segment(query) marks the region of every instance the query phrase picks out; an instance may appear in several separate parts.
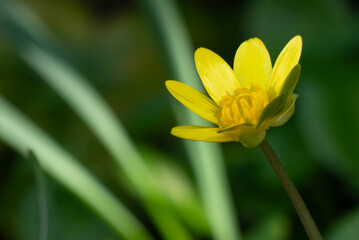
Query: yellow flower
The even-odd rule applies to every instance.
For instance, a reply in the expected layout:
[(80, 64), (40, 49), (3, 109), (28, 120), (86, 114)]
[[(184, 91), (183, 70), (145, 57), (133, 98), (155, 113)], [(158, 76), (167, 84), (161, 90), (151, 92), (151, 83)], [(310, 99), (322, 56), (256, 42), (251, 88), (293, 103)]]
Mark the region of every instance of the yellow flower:
[(199, 116), (217, 125), (219, 127), (185, 126), (174, 127), (171, 132), (174, 136), (192, 140), (215, 142), (222, 142), (239, 141), (246, 147), (254, 147), (262, 142), (269, 127), (280, 126), (287, 122), (294, 112), (296, 99), (298, 95), (293, 93), (300, 74), (300, 69), (299, 61), (302, 49), (302, 40), (300, 36), (295, 36), (284, 48), (277, 59), (273, 68), (269, 54), (263, 42), (257, 38), (249, 39), (240, 45), (235, 56), (233, 69), (219, 56), (206, 48), (199, 48), (195, 53), (195, 62), (198, 73), (211, 99), (193, 88), (180, 82), (171, 80), (166, 81), (167, 88), (176, 99)]

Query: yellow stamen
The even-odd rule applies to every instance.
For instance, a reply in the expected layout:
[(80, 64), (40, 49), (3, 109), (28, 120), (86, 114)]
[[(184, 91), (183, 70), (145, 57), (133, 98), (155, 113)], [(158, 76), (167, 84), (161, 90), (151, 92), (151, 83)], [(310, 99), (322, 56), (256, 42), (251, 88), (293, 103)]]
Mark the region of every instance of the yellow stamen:
[(263, 110), (267, 106), (269, 102), (269, 98), (267, 94), (260, 85), (256, 84), (252, 84), (252, 89), (244, 88), (237, 88), (234, 92), (236, 93), (232, 96), (223, 96), (220, 102), (221, 112), (221, 120), (223, 127), (226, 127), (245, 123), (248, 124), (256, 125)]

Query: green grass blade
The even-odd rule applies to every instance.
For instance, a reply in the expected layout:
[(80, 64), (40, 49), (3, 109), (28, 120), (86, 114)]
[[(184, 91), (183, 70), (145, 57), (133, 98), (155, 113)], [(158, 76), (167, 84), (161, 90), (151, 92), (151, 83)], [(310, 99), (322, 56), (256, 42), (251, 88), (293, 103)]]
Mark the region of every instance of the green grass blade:
[(32, 44), (22, 47), (21, 54), (27, 63), (66, 101), (94, 132), (96, 135), (104, 144), (116, 159), (119, 165), (121, 165), (134, 185), (145, 195), (150, 195), (153, 193), (154, 179), (150, 181), (145, 181), (142, 179), (151, 179), (148, 168), (138, 153), (126, 131), (109, 107), (98, 93), (87, 82), (78, 72), (65, 62), (51, 54)]
[[(159, 228), (163, 234), (167, 239), (185, 239), (191, 239), (189, 234), (186, 230), (180, 223), (175, 215), (171, 214), (170, 209), (166, 208), (167, 203), (156, 179), (149, 167), (137, 151), (126, 131), (114, 114), (98, 93), (88, 84), (86, 80), (69, 65), (49, 53), (34, 45), (30, 44), (22, 48), (22, 56), (33, 69), (40, 74), (47, 83), (60, 95), (65, 99), (68, 103), (82, 118), (98, 137), (124, 170), (124, 172), (142, 198), (145, 206), (153, 217)], [(160, 207), (162, 212), (157, 211)]]
[(48, 222), (47, 206), (46, 197), (46, 190), (45, 181), (42, 168), (39, 164), (37, 159), (32, 151), (30, 149), (28, 156), (28, 158), (32, 163), (34, 170), (37, 188), (38, 188), (38, 197), (39, 219), (39, 240), (47, 240)]
[(8, 102), (0, 96), (0, 138), (23, 155), (26, 157), (30, 148), (35, 153), (38, 160), (44, 171), (55, 179), (71, 191), (88, 205), (120, 235), (127, 239), (152, 239), (146, 230), (141, 224), (121, 202), (115, 199), (113, 195), (82, 166), (78, 163), (79, 162), (56, 143), (56, 142), (8, 103)]
[(58, 40), (51, 32), (48, 28), (27, 6), (20, 1), (6, 0), (0, 0), (0, 18), (1, 30), (7, 35), (11, 37), (11, 41), (15, 44), (20, 45), (24, 41), (28, 41), (30, 40), (39, 44), (47, 48), (62, 47)]
[[(162, 190), (158, 188), (157, 180), (146, 163), (137, 151), (124, 128), (111, 110), (102, 98), (87, 82), (78, 72), (66, 63), (40, 48), (34, 45), (37, 44), (45, 49), (52, 49), (56, 50), (56, 46), (60, 46), (49, 30), (35, 14), (23, 4), (16, 1), (5, 1), (0, 4), (0, 11), (4, 11), (0, 15), (0, 22), (4, 27), (6, 33), (10, 38), (24, 58), (43, 78), (54, 90), (64, 98), (68, 103), (83, 119), (109, 151), (115, 159), (118, 165), (120, 165), (134, 187), (135, 191), (139, 194), (148, 210), (164, 236), (168, 239), (173, 239), (173, 235), (177, 239), (190, 239), (189, 234), (178, 220), (176, 215), (167, 206), (167, 200)], [(155, 210), (161, 208), (162, 214)]]
[[(214, 237), (219, 240), (234, 240), (241, 239), (239, 232), (239, 225), (234, 214), (233, 205), (230, 196), (226, 173), (225, 174), (224, 160), (219, 145), (215, 143), (193, 142), (186, 141), (185, 145), (188, 151), (197, 180)], [(163, 53), (170, 59), (171, 69), (173, 69), (177, 80), (181, 81), (198, 89), (204, 89), (201, 85), (194, 67), (193, 54), (194, 52), (187, 34), (176, 7), (174, 1), (170, 0), (138, 0), (138, 2), (149, 15), (165, 47), (166, 52)], [(192, 125), (205, 125), (208, 124), (188, 110), (184, 112), (179, 113), (179, 109), (175, 109), (178, 119), (181, 124)]]
[(290, 219), (286, 216), (281, 214), (273, 213), (266, 217), (257, 221), (254, 227), (248, 231), (244, 237), (244, 240), (260, 240), (267, 239), (280, 240), (284, 240), (289, 239), (290, 232), (291, 228), (290, 223)]
[[(4, 27), (6, 33), (23, 57), (43, 78), (75, 111), (85, 122), (96, 135), (113, 156), (117, 163), (124, 171), (124, 173), (134, 188), (135, 192), (138, 193), (147, 209), (163, 235), (168, 239), (191, 239), (187, 230), (181, 223), (172, 208), (175, 207), (170, 205), (165, 192), (159, 188), (158, 179), (151, 171), (148, 165), (140, 155), (128, 135), (126, 131), (109, 107), (95, 89), (91, 87), (83, 77), (74, 69), (64, 61), (56, 57), (43, 49), (55, 49), (59, 45), (56, 40), (47, 28), (36, 15), (31, 12), (25, 5), (15, 1), (5, 1), (0, 3), (0, 22)], [(19, 17), (23, 13), (23, 18)]]
[(331, 225), (330, 229), (327, 234), (326, 234), (324, 239), (331, 240), (347, 239), (350, 240), (359, 239), (359, 228), (358, 230), (359, 222), (359, 209), (357, 205), (356, 207), (349, 209), (349, 211), (345, 213), (333, 223)]
[(149, 163), (152, 170), (161, 181), (160, 182), (162, 187), (167, 193), (168, 199), (176, 208), (174, 209), (187, 225), (191, 226), (191, 229), (199, 236), (209, 236), (209, 228), (205, 213), (197, 192), (186, 172), (177, 164), (176, 159), (171, 156), (167, 155), (160, 151), (145, 145), (141, 145), (139, 148), (141, 154)]
[(0, 1), (0, 13), (1, 25), (7, 35), (14, 44), (23, 57), (43, 78), (60, 96), (64, 98), (94, 132), (109, 150), (128, 175), (133, 184), (143, 192), (150, 194), (153, 190), (149, 187), (153, 181), (142, 181), (141, 176), (148, 177), (150, 172), (148, 168), (137, 152), (125, 130), (114, 114), (96, 90), (89, 85), (86, 80), (78, 72), (65, 62), (58, 59), (42, 49), (51, 49), (56, 41), (52, 35), (49, 30), (35, 14), (23, 4), (17, 1)]

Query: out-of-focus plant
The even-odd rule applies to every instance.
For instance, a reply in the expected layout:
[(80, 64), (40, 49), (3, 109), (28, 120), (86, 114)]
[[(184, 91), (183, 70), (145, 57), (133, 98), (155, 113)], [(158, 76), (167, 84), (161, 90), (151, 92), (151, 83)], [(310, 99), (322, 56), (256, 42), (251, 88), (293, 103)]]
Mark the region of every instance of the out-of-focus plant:
[(149, 234), (142, 225), (123, 204), (112, 195), (91, 173), (78, 163), (78, 161), (61, 147), (44, 132), (12, 106), (4, 99), (0, 97), (0, 110), (2, 114), (0, 116), (0, 138), (26, 157), (28, 156), (28, 151), (32, 150), (36, 156), (42, 169), (84, 201), (87, 204), (115, 230), (119, 235), (129, 239), (151, 239)]
[(46, 189), (44, 175), (42, 170), (35, 155), (34, 154), (30, 149), (28, 153), (28, 158), (32, 163), (34, 169), (37, 187), (38, 189), (38, 197), (39, 219), (39, 240), (45, 240), (47, 239), (48, 231), (48, 220), (46, 194)]
[[(2, 11), (1, 22), (6, 30), (8, 35), (14, 42), (19, 52), (28, 63), (66, 100), (83, 119), (96, 134), (116, 160), (119, 165), (134, 187), (136, 192), (144, 204), (160, 231), (166, 239), (173, 239), (173, 235), (178, 239), (190, 239), (192, 238), (179, 220), (180, 217), (196, 230), (203, 233), (203, 224), (199, 224), (184, 216), (174, 214), (175, 208), (183, 208), (182, 206), (178, 206), (176, 201), (171, 201), (166, 192), (161, 187), (159, 181), (151, 169), (138, 152), (125, 131), (110, 109), (95, 90), (89, 85), (85, 79), (66, 63), (53, 56), (47, 51), (37, 46), (42, 44), (44, 48), (51, 49), (56, 48), (56, 44), (48, 36), (53, 36), (45, 25), (22, 4), (15, 2), (3, 1), (0, 6)], [(129, 227), (123, 226), (126, 231), (124, 235), (128, 238), (133, 238), (127, 231), (133, 231), (134, 227)], [(195, 196), (191, 194), (189, 197), (190, 201), (196, 201)], [(99, 201), (94, 201), (100, 206), (106, 203)], [(77, 195), (78, 189), (73, 189)], [(42, 159), (42, 155), (39, 155), (39, 159)], [(202, 214), (201, 209), (197, 213)], [(45, 166), (44, 170), (49, 171)], [(199, 218), (204, 222), (204, 218)], [(200, 208), (199, 204), (195, 206)], [(201, 226), (199, 230), (197, 226)], [(30, 145), (28, 148), (32, 149)]]

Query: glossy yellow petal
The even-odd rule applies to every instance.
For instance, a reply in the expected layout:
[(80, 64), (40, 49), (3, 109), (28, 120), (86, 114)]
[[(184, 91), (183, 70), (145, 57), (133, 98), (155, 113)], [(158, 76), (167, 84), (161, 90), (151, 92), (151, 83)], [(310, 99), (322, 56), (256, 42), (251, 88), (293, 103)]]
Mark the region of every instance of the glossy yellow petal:
[(199, 48), (195, 53), (195, 61), (197, 70), (200, 77), (207, 91), (210, 96), (218, 105), (223, 96), (228, 95), (233, 95), (235, 89), (241, 87), (233, 71), (229, 65), (219, 56), (213, 52), (207, 49), (203, 48)]
[(214, 142), (225, 142), (236, 141), (230, 136), (222, 133), (218, 133), (219, 128), (204, 127), (198, 126), (180, 126), (172, 128), (171, 133), (174, 136), (186, 139), (199, 141)]
[(183, 83), (177, 81), (169, 80), (166, 82), (166, 86), (170, 93), (180, 102), (192, 111), (201, 117), (215, 124), (219, 125), (218, 117), (217, 117), (220, 112), (219, 107), (209, 98), (200, 92), (193, 88)]
[(298, 63), (301, 55), (302, 49), (302, 39), (299, 35), (292, 38), (282, 51), (276, 61), (271, 75), (269, 81), (268, 89), (274, 91), (276, 95), (274, 96), (278, 96), (280, 90), (285, 80), (290, 72)]
[(286, 107), (284, 111), (280, 114), (270, 121), (269, 125), (273, 127), (276, 127), (284, 125), (291, 117), (294, 114), (295, 110), (295, 104), (296, 100), (299, 96), (296, 94), (292, 94), (286, 105)]
[(241, 85), (245, 87), (250, 88), (252, 83), (258, 84), (266, 91), (268, 83), (269, 78), (272, 71), (272, 66), (270, 56), (264, 44), (260, 39), (256, 38), (252, 38), (242, 43), (239, 47), (236, 53), (234, 61), (234, 71)]

